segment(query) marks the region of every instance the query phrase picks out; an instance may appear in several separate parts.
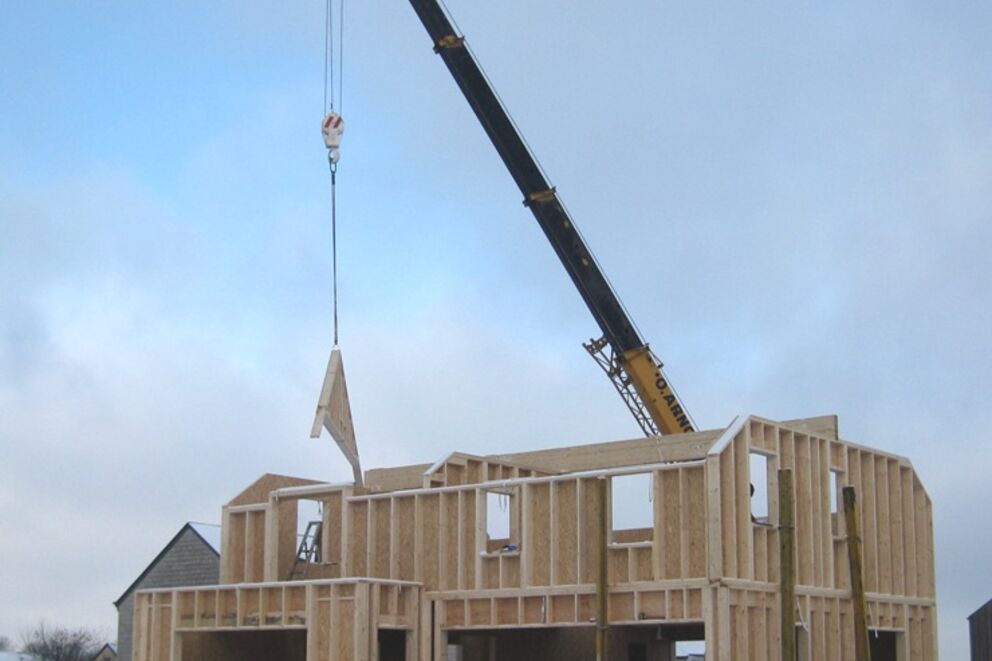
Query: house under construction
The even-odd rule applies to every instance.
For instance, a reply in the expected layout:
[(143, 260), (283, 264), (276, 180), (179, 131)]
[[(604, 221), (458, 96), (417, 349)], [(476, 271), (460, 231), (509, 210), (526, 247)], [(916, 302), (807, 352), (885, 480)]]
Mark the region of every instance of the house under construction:
[[(741, 416), (725, 429), (548, 450), (484, 456), (454, 453), (435, 464), (366, 470), (363, 485), (326, 483), (266, 474), (224, 507), (220, 586), (142, 591), (136, 596), (134, 640), (135, 661), (444, 661), (478, 661), (594, 659), (598, 593), (605, 598), (607, 652), (612, 660), (674, 660), (676, 640), (701, 640), (710, 661), (764, 661), (781, 658), (782, 622), (794, 622), (799, 660), (828, 661), (854, 659), (857, 600), (852, 598), (848, 532), (840, 496), (843, 486), (853, 486), (860, 516), (865, 606), (874, 660), (927, 661), (937, 659), (932, 515), (930, 499), (908, 459), (839, 439), (835, 416), (784, 422)], [(648, 527), (616, 530), (610, 506), (596, 498), (632, 475), (651, 476)], [(322, 504), (319, 539), (298, 541), (297, 507), (305, 499)], [(780, 525), (793, 514), (778, 501), (780, 469), (790, 470), (794, 484), (794, 527)], [(508, 535), (492, 536), (494, 509), (491, 498), (504, 504)], [(779, 555), (784, 532), (794, 534), (793, 557)], [(785, 579), (793, 579), (795, 599), (782, 609)], [(597, 573), (601, 556), (608, 573), (597, 592)], [(755, 491), (766, 495), (765, 511), (755, 511)]]

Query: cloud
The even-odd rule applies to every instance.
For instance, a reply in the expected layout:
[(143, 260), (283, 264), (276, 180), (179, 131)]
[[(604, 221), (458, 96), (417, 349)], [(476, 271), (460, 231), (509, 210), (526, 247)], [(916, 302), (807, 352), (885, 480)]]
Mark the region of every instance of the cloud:
[[(667, 7), (575, 5), (564, 22), (554, 2), (460, 3), (451, 6), (631, 312), (701, 426), (720, 427), (741, 411), (782, 418), (837, 412), (847, 438), (910, 456), (934, 499), (943, 655), (964, 657), (963, 615), (988, 598), (982, 579), (988, 532), (973, 522), (974, 503), (989, 500), (984, 413), (989, 407), (992, 270), (984, 252), (992, 241), (992, 142), (985, 9), (959, 2), (941, 6), (789, 8), (760, 4), (728, 13), (706, 3)], [(0, 612), (0, 623), (48, 617), (110, 622), (109, 604), (186, 519), (217, 520), (220, 505), (264, 470), (346, 480), (349, 470), (330, 444), (305, 439), (329, 346), (329, 219), (324, 155), (317, 135), (322, 7), (276, 9), (232, 3), (207, 12), (192, 4), (163, 16), (126, 12), (142, 29), (122, 29), (120, 14), (40, 20), (43, 6), (19, 10), (5, 26), (49, 26), (5, 41), (10, 62), (0, 79), (21, 92), (0, 102), (0, 518), (19, 534), (0, 537), (0, 589), (18, 609)], [(408, 7), (350, 4), (346, 140), (339, 201), (342, 341), (365, 466), (430, 461), (453, 449), (482, 452), (597, 441), (637, 434), (620, 402), (578, 345), (596, 330)], [(622, 34), (632, 48), (610, 49), (602, 34)], [(52, 551), (50, 559), (30, 549), (27, 538)]]
[[(311, 442), (306, 436), (329, 345), (317, 322), (326, 317), (326, 302), (297, 317), (282, 317), (283, 302), (262, 297), (226, 300), (216, 291), (194, 291), (189, 283), (218, 280), (205, 246), (187, 250), (159, 238), (189, 231), (174, 211), (120, 176), (59, 182), (1, 210), (20, 234), (16, 247), (8, 247), (0, 276), (15, 286), (3, 287), (0, 357), (0, 443), (5, 457), (0, 466), (0, 515), (14, 533), (0, 539), (0, 581), (11, 605), (0, 616), (12, 633), (41, 619), (106, 627), (113, 623), (110, 605), (186, 519), (218, 521), (220, 506), (263, 472), (281, 472), (331, 480), (348, 479), (347, 466), (327, 439)], [(567, 361), (511, 338), (504, 325), (486, 328), (480, 294), (467, 285), (436, 290), (414, 313), (383, 323), (355, 323), (345, 353), (361, 449), (366, 467), (432, 460), (454, 449), (484, 452), (602, 438), (624, 414), (590, 363), (574, 368), (579, 347), (570, 347)], [(571, 412), (600, 401), (602, 424), (590, 424)], [(19, 252), (29, 246), (49, 246), (50, 259), (29, 260)], [(255, 328), (254, 319), (267, 319), (268, 330)], [(26, 207), (42, 222), (27, 223)], [(231, 269), (237, 274), (252, 267), (247, 264)], [(144, 226), (131, 238), (133, 222)]]

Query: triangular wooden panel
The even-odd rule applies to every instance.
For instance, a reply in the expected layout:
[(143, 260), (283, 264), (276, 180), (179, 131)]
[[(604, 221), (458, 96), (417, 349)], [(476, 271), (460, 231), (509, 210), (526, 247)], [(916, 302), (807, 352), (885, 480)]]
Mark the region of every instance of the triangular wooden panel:
[(356, 485), (362, 485), (362, 474), (355, 436), (340, 349), (336, 347), (331, 352), (311, 431), (310, 438), (319, 438), (322, 427), (327, 430), (352, 466)]

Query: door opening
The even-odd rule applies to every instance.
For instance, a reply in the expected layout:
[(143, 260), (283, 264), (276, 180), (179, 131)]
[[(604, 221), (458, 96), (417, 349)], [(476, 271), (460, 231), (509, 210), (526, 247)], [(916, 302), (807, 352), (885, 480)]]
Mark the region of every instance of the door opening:
[(900, 652), (900, 646), (901, 638), (904, 634), (900, 632), (872, 630), (869, 633), (870, 657), (872, 661), (903, 661), (903, 656)]
[(405, 661), (406, 655), (406, 631), (395, 629), (384, 629), (380, 628), (378, 631), (379, 661)]

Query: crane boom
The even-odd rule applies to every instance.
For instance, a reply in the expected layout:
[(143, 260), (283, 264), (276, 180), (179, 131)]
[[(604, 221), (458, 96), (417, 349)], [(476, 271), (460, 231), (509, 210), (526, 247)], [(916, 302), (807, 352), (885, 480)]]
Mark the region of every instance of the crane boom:
[[(555, 189), (551, 186), (465, 43), (464, 37), (457, 33), (450, 19), (436, 0), (410, 0), (411, 4), (430, 36), (436, 53), (440, 55), (487, 134), (524, 197), (523, 202), (531, 211), (603, 333), (603, 338), (586, 346), (609, 375), (646, 433), (672, 434), (693, 431), (693, 425), (662, 370), (662, 365), (642, 339), (589, 250), (559, 198)], [(609, 355), (601, 352), (607, 345), (613, 350)]]

